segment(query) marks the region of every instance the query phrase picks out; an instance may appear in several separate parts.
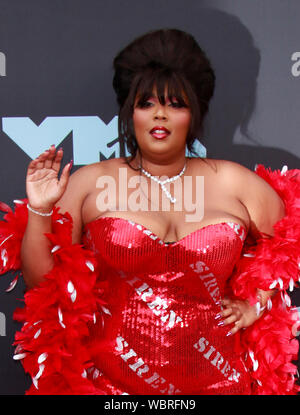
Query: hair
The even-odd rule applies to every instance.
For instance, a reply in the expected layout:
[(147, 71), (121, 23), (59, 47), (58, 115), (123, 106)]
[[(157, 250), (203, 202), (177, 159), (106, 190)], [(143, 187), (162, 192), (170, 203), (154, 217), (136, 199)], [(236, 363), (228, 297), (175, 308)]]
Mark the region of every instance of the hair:
[(175, 99), (182, 106), (189, 106), (191, 110), (191, 123), (186, 142), (187, 147), (190, 152), (196, 154), (193, 148), (194, 141), (202, 136), (203, 130), (203, 120), (209, 108), (209, 101), (213, 95), (215, 83), (215, 74), (207, 57), (192, 35), (177, 29), (162, 29), (160, 30), (152, 31), (136, 39), (118, 53), (114, 60), (114, 71), (113, 86), (116, 93), (119, 106), (119, 139), (126, 144), (132, 160), (135, 156), (138, 148), (134, 130), (133, 119), (134, 104), (138, 95), (138, 106), (151, 97), (155, 87), (160, 104), (164, 105), (166, 91), (170, 100)]

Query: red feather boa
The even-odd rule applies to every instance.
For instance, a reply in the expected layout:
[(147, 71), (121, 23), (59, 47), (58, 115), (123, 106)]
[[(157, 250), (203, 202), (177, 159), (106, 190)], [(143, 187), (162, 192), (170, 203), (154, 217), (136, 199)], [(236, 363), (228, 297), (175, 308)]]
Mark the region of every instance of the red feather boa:
[[(100, 299), (105, 287), (97, 277), (98, 265), (94, 253), (77, 244), (73, 245), (71, 240), (72, 220), (68, 213), (61, 215), (56, 208), (53, 215), (53, 232), (47, 235), (53, 246), (52, 251), (55, 265), (41, 284), (25, 293), (25, 307), (16, 311), (14, 317), (24, 323), (21, 331), (16, 333), (15, 340), (16, 349), (14, 359), (21, 359), (25, 371), (29, 373), (32, 379), (32, 384), (27, 394), (55, 395), (60, 394), (110, 394), (105, 385), (99, 389), (99, 378), (96, 387), (92, 377), (98, 376), (93, 367), (93, 346), (89, 339), (95, 322), (109, 318), (108, 306)], [(295, 382), (297, 369), (291, 361), (297, 359), (298, 345), (295, 335), (300, 324), (297, 309), (291, 307), (286, 290), (298, 283), (300, 260), (300, 170), (272, 171), (259, 165), (255, 172), (270, 184), (278, 193), (285, 203), (286, 213), (285, 217), (274, 225), (274, 237), (267, 238), (262, 233), (252, 246), (250, 240), (246, 240), (241, 257), (235, 267), (231, 280), (231, 289), (236, 297), (256, 302), (256, 288), (264, 290), (276, 287), (278, 292), (269, 303), (269, 309), (250, 327), (241, 332), (239, 347), (240, 351), (245, 354), (245, 361), (253, 381), (252, 394), (296, 394), (300, 388)], [(20, 269), (20, 248), (27, 221), (26, 199), (15, 202), (15, 211), (5, 204), (0, 203), (0, 209), (7, 212), (0, 224), (0, 249), (2, 264), (0, 273)]]
[(295, 336), (300, 323), (297, 308), (291, 308), (291, 302), (286, 290), (298, 285), (300, 274), (300, 170), (292, 170), (272, 171), (259, 164), (255, 172), (271, 185), (277, 192), (284, 202), (285, 206), (285, 216), (273, 226), (275, 236), (271, 237), (261, 234), (253, 246), (246, 242), (240, 259), (236, 265), (234, 273), (231, 279), (231, 287), (236, 297), (249, 300), (252, 305), (256, 302), (256, 290), (259, 289), (267, 291), (274, 288), (278, 289), (277, 293), (268, 304), (268, 309), (259, 320), (241, 333), (241, 345), (246, 354), (246, 363), (253, 380), (252, 394), (296, 394), (300, 389), (295, 382), (296, 366), (291, 362), (297, 358), (299, 344)]
[[(24, 323), (21, 331), (16, 333), (15, 340), (16, 349), (15, 360), (22, 359), (23, 366), (26, 372), (31, 375), (33, 383), (27, 394), (104, 394), (103, 390), (97, 389), (89, 378), (88, 374), (93, 366), (88, 345), (90, 327), (99, 319), (104, 319), (106, 308), (101, 300), (101, 294), (104, 288), (102, 283), (97, 278), (97, 264), (94, 253), (77, 244), (72, 245), (71, 238), (72, 220), (69, 214), (61, 215), (56, 208), (53, 215), (53, 233), (47, 235), (53, 245), (52, 251), (55, 264), (42, 283), (25, 293), (25, 308), (15, 310), (14, 318)], [(18, 269), (20, 265), (20, 251), (23, 234), (26, 226), (27, 216), (26, 200), (17, 201), (14, 214), (8, 206), (2, 204), (1, 208), (8, 212), (4, 218), (7, 222), (1, 222), (0, 231), (0, 240), (3, 241), (2, 250), (7, 258), (1, 272)]]

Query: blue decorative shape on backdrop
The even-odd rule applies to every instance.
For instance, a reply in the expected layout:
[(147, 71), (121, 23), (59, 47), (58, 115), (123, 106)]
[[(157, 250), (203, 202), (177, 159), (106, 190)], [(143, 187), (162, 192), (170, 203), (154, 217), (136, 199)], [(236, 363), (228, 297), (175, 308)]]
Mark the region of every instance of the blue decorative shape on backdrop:
[[(103, 158), (107, 159), (111, 157), (120, 157), (120, 148), (118, 138), (118, 118), (116, 115), (107, 125), (99, 116), (69, 116), (65, 117), (48, 117), (43, 120), (40, 125), (36, 125), (29, 117), (3, 117), (2, 122), (3, 131), (32, 159), (36, 158), (40, 154), (53, 144), (58, 147), (63, 140), (71, 133), (73, 134), (73, 159), (74, 165), (84, 165), (94, 163), (100, 161), (100, 153), (102, 153)], [(197, 140), (193, 146), (199, 157), (206, 157), (206, 148)], [(124, 155), (129, 156), (127, 149)], [(191, 156), (187, 149), (186, 155)]]

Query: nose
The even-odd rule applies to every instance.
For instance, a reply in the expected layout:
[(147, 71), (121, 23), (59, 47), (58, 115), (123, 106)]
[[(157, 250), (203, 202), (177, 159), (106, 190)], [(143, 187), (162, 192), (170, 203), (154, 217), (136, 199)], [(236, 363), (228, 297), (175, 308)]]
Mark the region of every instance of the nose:
[(163, 120), (167, 119), (166, 110), (165, 106), (160, 104), (160, 105), (157, 106), (155, 111), (154, 114), (154, 119), (161, 119), (159, 120), (163, 119)]

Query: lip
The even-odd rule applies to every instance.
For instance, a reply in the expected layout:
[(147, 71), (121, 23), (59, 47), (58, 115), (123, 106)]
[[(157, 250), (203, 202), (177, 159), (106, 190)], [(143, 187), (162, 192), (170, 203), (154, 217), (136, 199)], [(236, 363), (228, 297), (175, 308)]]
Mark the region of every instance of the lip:
[[(165, 139), (170, 133), (170, 132), (167, 128), (160, 126), (156, 126), (150, 130), (150, 133), (154, 138), (159, 139)], [(157, 132), (158, 130), (160, 131), (159, 133)]]

